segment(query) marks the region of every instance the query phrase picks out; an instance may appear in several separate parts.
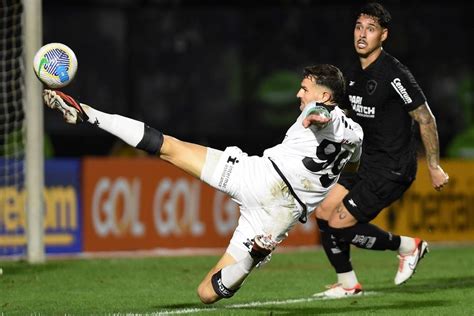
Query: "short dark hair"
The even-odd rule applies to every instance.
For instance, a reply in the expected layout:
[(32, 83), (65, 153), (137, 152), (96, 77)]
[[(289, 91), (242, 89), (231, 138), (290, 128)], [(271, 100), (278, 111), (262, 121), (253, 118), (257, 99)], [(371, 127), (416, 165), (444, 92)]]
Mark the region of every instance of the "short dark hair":
[(362, 14), (377, 18), (379, 24), (384, 28), (389, 28), (391, 20), (391, 15), (387, 9), (380, 4), (376, 2), (369, 2), (359, 10), (356, 16), (356, 21)]
[(343, 75), (341, 71), (336, 66), (328, 64), (319, 64), (317, 65), (309, 66), (304, 68), (303, 74), (305, 78), (312, 78), (316, 84), (324, 86), (328, 88), (332, 91), (333, 95), (333, 99), (334, 103), (342, 105), (344, 101), (345, 95), (345, 80)]

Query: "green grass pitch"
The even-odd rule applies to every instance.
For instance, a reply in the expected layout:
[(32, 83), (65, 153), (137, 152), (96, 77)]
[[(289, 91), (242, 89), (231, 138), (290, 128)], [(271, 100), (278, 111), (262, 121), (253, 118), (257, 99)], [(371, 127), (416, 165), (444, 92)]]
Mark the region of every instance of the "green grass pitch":
[(395, 252), (382, 252), (353, 249), (353, 265), (367, 294), (361, 297), (336, 300), (320, 300), (310, 299), (313, 293), (323, 290), (325, 285), (335, 282), (335, 276), (321, 249), (276, 253), (269, 264), (253, 272), (239, 292), (231, 300), (222, 300), (216, 304), (207, 306), (200, 303), (196, 295), (196, 287), (209, 268), (217, 261), (217, 256), (156, 257), (137, 258), (50, 260), (44, 265), (30, 265), (24, 262), (0, 261), (4, 273), (0, 278), (0, 315), (132, 315), (165, 315), (169, 314), (216, 315), (430, 315), (474, 315), (474, 245), (459, 246), (432, 246), (431, 252), (423, 259), (414, 277), (402, 286), (394, 286), (393, 280), (398, 264)]

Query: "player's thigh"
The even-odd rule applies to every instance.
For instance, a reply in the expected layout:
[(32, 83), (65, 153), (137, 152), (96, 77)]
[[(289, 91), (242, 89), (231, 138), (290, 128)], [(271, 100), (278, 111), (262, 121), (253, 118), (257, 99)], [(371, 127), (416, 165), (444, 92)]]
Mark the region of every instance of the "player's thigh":
[(347, 195), (348, 191), (345, 187), (338, 183), (333, 187), (328, 194), (316, 209), (316, 217), (324, 220), (328, 220), (335, 211), (342, 203), (343, 198)]
[(358, 221), (348, 210), (345, 206), (341, 201), (336, 207), (334, 211), (331, 214), (328, 220), (328, 223), (330, 227), (335, 228), (343, 228), (350, 227), (356, 224)]
[(371, 174), (366, 176), (354, 186), (344, 198), (343, 203), (346, 209), (356, 218), (358, 222), (369, 222), (375, 218), (382, 210), (390, 205), (401, 197), (406, 190), (410, 187), (411, 183), (403, 183), (394, 181), (374, 174)]
[(245, 173), (245, 167), (242, 166), (248, 158), (247, 154), (237, 147), (227, 147), (224, 151), (208, 148), (205, 160), (200, 177), (200, 179), (214, 188), (225, 193), (238, 200), (240, 200), (240, 196), (242, 183), (248, 177)]

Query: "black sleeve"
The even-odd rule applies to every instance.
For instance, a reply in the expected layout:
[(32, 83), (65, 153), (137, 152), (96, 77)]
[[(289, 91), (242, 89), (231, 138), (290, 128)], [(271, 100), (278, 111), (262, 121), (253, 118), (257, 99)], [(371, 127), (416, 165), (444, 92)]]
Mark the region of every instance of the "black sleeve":
[(400, 65), (400, 67), (397, 75), (391, 80), (391, 84), (396, 94), (400, 99), (400, 100), (407, 112), (409, 112), (417, 108), (426, 102), (426, 98), (422, 90), (411, 73), (408, 68)]

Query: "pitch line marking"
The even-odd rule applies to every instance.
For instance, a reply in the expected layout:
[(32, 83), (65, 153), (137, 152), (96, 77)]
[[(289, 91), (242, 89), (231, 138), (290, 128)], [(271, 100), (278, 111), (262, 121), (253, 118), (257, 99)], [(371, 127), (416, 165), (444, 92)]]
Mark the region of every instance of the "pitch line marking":
[[(156, 316), (187, 314), (199, 312), (209, 311), (213, 311), (229, 309), (235, 309), (253, 307), (260, 306), (277, 305), (281, 305), (301, 303), (305, 303), (309, 302), (327, 300), (332, 300), (327, 298), (313, 297), (307, 298), (302, 298), (282, 300), (266, 301), (258, 301), (246, 303), (240, 303), (222, 306), (220, 307), (215, 307), (189, 308), (173, 310), (162, 311), (150, 314)], [(378, 294), (377, 292), (371, 291), (370, 292), (366, 292), (361, 296), (356, 296), (358, 298), (370, 295), (370, 296)]]

